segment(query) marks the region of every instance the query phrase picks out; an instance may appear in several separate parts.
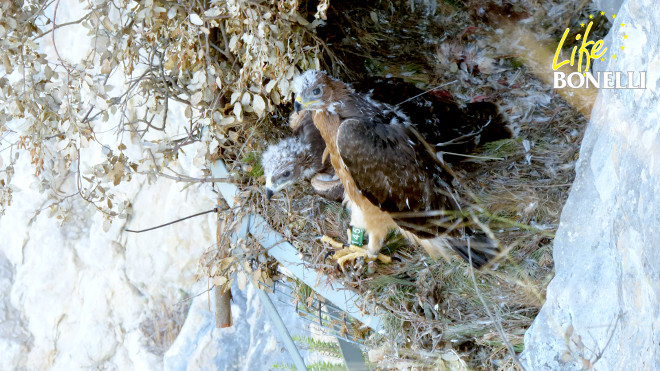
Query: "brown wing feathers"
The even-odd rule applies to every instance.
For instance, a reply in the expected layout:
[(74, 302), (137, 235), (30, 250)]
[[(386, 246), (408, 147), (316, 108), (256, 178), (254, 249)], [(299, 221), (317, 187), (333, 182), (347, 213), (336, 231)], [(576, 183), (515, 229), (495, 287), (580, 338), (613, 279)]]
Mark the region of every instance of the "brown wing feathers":
[[(496, 104), (489, 102), (468, 103), (463, 109), (458, 103), (445, 95), (436, 95), (434, 91), (426, 92), (399, 78), (377, 78), (373, 80), (363, 80), (352, 84), (357, 92), (368, 92), (374, 100), (398, 107), (404, 113), (408, 116), (412, 125), (421, 133), (429, 144), (439, 145), (436, 150), (460, 154), (468, 154), (474, 151), (477, 146), (489, 142), (513, 137), (512, 132), (507, 125), (508, 123)], [(452, 162), (463, 160), (461, 156), (445, 156), (445, 160)]]
[[(425, 120), (411, 121), (407, 115), (391, 105), (380, 103), (368, 95), (355, 92), (339, 81), (331, 79), (319, 72), (310, 72), (298, 81), (297, 97), (298, 109), (305, 107), (315, 111), (314, 120), (333, 156), (333, 165), (339, 173), (353, 203), (359, 205), (367, 219), (374, 218), (367, 228), (380, 229), (373, 221), (382, 219), (377, 213), (367, 217), (366, 211), (373, 205), (401, 228), (409, 231), (422, 239), (435, 237), (441, 232), (453, 232), (452, 224), (458, 227), (462, 222), (459, 206), (453, 197), (451, 178), (436, 159), (435, 147), (431, 145), (447, 139), (455, 139), (452, 145), (460, 145), (471, 150), (490, 129), (490, 125), (503, 127), (494, 136), (511, 137), (511, 132), (503, 125), (503, 118), (493, 104), (479, 105), (481, 112), (466, 112), (453, 103), (445, 102), (434, 107), (445, 113), (452, 113), (457, 122), (447, 121), (440, 115), (432, 115)], [(462, 256), (478, 267), (486, 263), (497, 250), (492, 241), (483, 235), (474, 235), (466, 241), (460, 235), (449, 238), (449, 244)], [(475, 245), (483, 245), (483, 250), (469, 249), (471, 241)], [(456, 212), (453, 218), (444, 212)]]
[[(449, 184), (452, 180), (426, 149), (404, 125), (351, 119), (343, 121), (339, 129), (337, 139), (337, 145), (342, 159), (363, 196), (382, 210), (392, 214), (394, 221), (402, 228), (414, 233), (423, 238), (430, 238), (446, 230), (443, 226), (430, 224), (430, 220), (438, 220), (438, 215), (410, 217), (403, 217), (406, 213), (412, 212), (453, 209), (457, 207), (451, 197)], [(396, 217), (397, 212), (401, 217)]]

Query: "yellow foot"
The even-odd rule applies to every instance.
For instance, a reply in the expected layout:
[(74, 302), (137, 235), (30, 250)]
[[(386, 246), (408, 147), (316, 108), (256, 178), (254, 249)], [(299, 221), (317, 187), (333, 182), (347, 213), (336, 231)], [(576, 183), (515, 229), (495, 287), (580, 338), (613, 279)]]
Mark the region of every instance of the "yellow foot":
[(321, 239), (321, 241), (328, 243), (337, 250), (334, 255), (339, 265), (343, 267), (346, 262), (351, 260), (354, 261), (361, 257), (363, 257), (367, 262), (372, 261), (377, 259), (384, 263), (391, 263), (391, 259), (390, 257), (380, 253), (375, 257), (369, 254), (368, 250), (364, 248), (353, 245), (350, 245), (346, 247), (341, 243), (325, 235)]
[(325, 235), (324, 234), (321, 238), (321, 241), (329, 244), (336, 249), (342, 249), (344, 246), (344, 244), (338, 241), (336, 241), (330, 237)]

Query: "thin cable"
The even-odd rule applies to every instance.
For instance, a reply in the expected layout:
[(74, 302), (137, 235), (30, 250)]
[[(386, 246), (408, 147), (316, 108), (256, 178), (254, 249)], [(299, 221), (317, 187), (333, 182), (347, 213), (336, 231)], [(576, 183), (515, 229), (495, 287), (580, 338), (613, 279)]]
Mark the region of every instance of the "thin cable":
[(430, 89), (423, 92), (408, 99), (404, 100), (404, 101), (397, 104), (393, 107), (397, 107), (404, 103), (426, 94), (440, 88), (457, 82), (459, 80), (455, 80), (450, 82), (442, 84)]
[(136, 230), (124, 229), (124, 231), (129, 232), (136, 233), (140, 233), (153, 230), (173, 224), (188, 219), (213, 212), (218, 212), (220, 208), (216, 208), (195, 214), (179, 219), (175, 220), (171, 222), (146, 229), (140, 230)]

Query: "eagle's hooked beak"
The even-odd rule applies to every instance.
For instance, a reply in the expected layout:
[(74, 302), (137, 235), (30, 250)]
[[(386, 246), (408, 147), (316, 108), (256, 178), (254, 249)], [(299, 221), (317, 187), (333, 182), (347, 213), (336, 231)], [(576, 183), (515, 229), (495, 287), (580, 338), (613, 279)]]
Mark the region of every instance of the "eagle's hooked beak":
[(274, 194), (274, 191), (272, 189), (268, 188), (266, 188), (266, 197), (269, 202)]
[(294, 104), (294, 109), (296, 113), (299, 113), (303, 108), (302, 99), (300, 96), (296, 96)]

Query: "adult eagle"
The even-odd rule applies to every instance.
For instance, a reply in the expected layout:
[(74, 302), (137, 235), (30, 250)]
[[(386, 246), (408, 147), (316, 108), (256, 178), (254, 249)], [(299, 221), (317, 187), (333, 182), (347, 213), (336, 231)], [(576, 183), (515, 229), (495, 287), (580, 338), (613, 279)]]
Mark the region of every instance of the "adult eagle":
[[(426, 140), (434, 145), (434, 149), (444, 154), (443, 159), (448, 162), (460, 166), (460, 162), (466, 158), (461, 155), (472, 153), (477, 146), (487, 142), (509, 138), (513, 136), (504, 117), (499, 114), (498, 108), (494, 103), (488, 102), (468, 103), (463, 109), (451, 97), (433, 92), (427, 94), (413, 84), (395, 77), (360, 79), (350, 85), (357, 92), (369, 94), (372, 99), (390, 105), (395, 105), (409, 118), (412, 125)], [(317, 194), (332, 200), (342, 200), (344, 191), (341, 182), (334, 172), (329, 160), (322, 161), (322, 154), (325, 149), (325, 143), (319, 131), (314, 125), (311, 111), (292, 113), (289, 119), (289, 125), (294, 135), (269, 146), (262, 156), (262, 163), (266, 180), (266, 193), (268, 200), (277, 192), (299, 181), (311, 178), (311, 186)]]
[(357, 93), (344, 83), (316, 70), (310, 70), (295, 78), (293, 82), (295, 97), (294, 107), (296, 112), (311, 111), (314, 124), (319, 130), (326, 144), (326, 154), (330, 156), (331, 163), (344, 186), (345, 198), (351, 210), (351, 225), (367, 230), (369, 241), (366, 251), (351, 247), (340, 255), (339, 263), (362, 256), (371, 259), (376, 258), (389, 231), (396, 228), (402, 229), (405, 235), (415, 237), (432, 257), (442, 256), (447, 244), (478, 269), (495, 257), (498, 251), (495, 243), (484, 235), (474, 234), (466, 239), (461, 230), (463, 219), (451, 185), (452, 178), (439, 162), (432, 143), (428, 143), (412, 125), (407, 115), (394, 107), (374, 100), (367, 94)]

